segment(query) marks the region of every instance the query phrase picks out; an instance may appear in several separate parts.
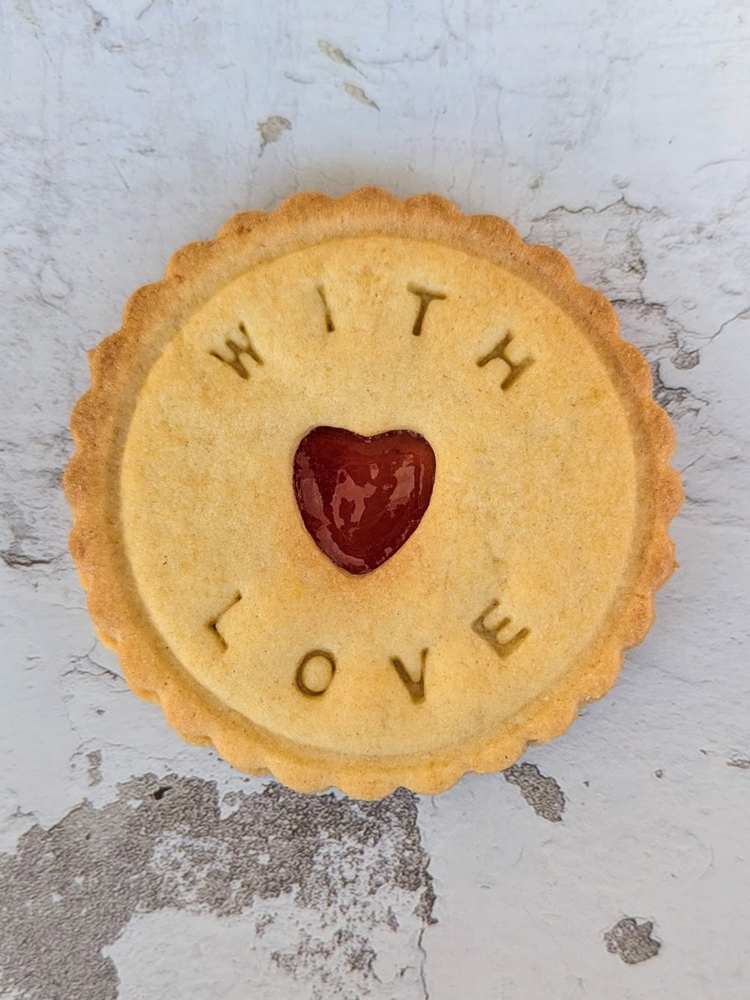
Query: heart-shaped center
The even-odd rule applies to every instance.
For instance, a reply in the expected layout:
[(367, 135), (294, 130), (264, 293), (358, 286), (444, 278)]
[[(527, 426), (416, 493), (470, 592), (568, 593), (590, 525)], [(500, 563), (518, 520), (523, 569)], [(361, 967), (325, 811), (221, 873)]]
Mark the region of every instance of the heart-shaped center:
[(321, 426), (313, 429), (301, 440), (294, 457), (293, 478), (295, 497), (305, 526), (318, 547), (338, 566), (352, 574), (365, 574), (377, 568), (401, 548), (418, 526), (429, 504), (434, 484), (436, 461), (432, 447), (420, 434), (407, 430), (393, 430), (371, 437), (365, 437), (341, 428)]

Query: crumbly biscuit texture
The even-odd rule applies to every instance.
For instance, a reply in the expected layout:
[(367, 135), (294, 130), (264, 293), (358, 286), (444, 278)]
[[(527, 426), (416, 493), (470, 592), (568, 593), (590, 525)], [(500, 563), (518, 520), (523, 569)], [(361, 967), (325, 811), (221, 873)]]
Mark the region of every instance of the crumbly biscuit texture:
[[(493, 217), (466, 217), (445, 200), (428, 195), (402, 202), (377, 189), (364, 189), (336, 201), (315, 194), (295, 196), (271, 214), (247, 213), (230, 220), (214, 242), (188, 246), (174, 257), (162, 282), (142, 289), (128, 302), (122, 329), (91, 352), (92, 387), (73, 412), (76, 452), (64, 480), (76, 521), (70, 541), (98, 632), (117, 650), (133, 690), (161, 704), (171, 724), (189, 741), (212, 744), (235, 766), (309, 792), (334, 785), (359, 798), (379, 797), (401, 784), (427, 794), (445, 789), (466, 771), (508, 767), (526, 747), (563, 732), (583, 703), (602, 696), (615, 680), (625, 648), (641, 640), (653, 619), (653, 595), (675, 566), (667, 527), (681, 500), (679, 480), (667, 462), (675, 444), (669, 418), (652, 402), (650, 371), (638, 351), (620, 339), (614, 311), (603, 296), (576, 283), (570, 264), (554, 250), (526, 245), (508, 224)], [(353, 577), (327, 559), (308, 534), (295, 504), (291, 469), (296, 447), (311, 427), (343, 427), (366, 437), (404, 428), (423, 435), (435, 451), (437, 469), (431, 502), (412, 538), (375, 572)]]

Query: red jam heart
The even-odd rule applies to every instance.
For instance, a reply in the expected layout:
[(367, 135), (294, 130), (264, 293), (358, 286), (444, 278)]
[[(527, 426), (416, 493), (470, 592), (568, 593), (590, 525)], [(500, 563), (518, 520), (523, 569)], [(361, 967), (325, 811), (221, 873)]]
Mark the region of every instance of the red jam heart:
[(430, 502), (435, 478), (436, 459), (432, 448), (423, 436), (408, 430), (393, 430), (371, 437), (365, 437), (341, 428), (321, 426), (313, 429), (301, 440), (294, 457), (293, 478), (295, 497), (305, 526), (318, 547), (335, 564), (350, 573), (360, 575), (376, 569), (400, 549), (417, 528)]

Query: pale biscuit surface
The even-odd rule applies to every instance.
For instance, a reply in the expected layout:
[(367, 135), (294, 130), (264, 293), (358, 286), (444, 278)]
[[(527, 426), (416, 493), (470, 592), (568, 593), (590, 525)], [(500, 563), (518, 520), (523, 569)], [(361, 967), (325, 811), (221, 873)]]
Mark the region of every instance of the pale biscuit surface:
[[(188, 671), (218, 698), (270, 732), (307, 746), (365, 755), (427, 752), (484, 735), (535, 697), (590, 652), (633, 557), (636, 475), (632, 438), (621, 399), (596, 351), (570, 318), (533, 285), (488, 261), (430, 241), (378, 237), (335, 240), (255, 267), (213, 296), (170, 341), (142, 387), (129, 432), (122, 469), (122, 511), (127, 551), (140, 594), (161, 636)], [(414, 536), (393, 558), (371, 574), (357, 578), (334, 566), (313, 543), (298, 515), (292, 489), (292, 456), (302, 436), (315, 425), (334, 425), (368, 436), (403, 427), (424, 434), (437, 454), (437, 475), (431, 504)], [(308, 651), (323, 648), (334, 655), (337, 671), (323, 697), (306, 697), (295, 684), (296, 665)], [(494, 599), (500, 602), (487, 624), (512, 618), (498, 638), (510, 638), (525, 626), (530, 634), (504, 659), (470, 626)], [(421, 649), (427, 649), (424, 699), (415, 704), (391, 662), (397, 656), (418, 679)], [(507, 354), (513, 360), (534, 359), (504, 391), (501, 387), (510, 369), (501, 358), (477, 365), (510, 330)], [(246, 344), (246, 335), (262, 365), (244, 353), (248, 379), (214, 356), (234, 357), (225, 340)], [(414, 286), (446, 295), (429, 303), (419, 337), (412, 333), (420, 302)], [(335, 330), (328, 331), (322, 289)]]

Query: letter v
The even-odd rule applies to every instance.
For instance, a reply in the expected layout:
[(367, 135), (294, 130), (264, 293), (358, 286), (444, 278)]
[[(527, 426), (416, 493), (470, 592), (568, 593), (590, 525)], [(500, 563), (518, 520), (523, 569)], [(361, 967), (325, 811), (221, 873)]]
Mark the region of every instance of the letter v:
[(417, 703), (425, 699), (425, 682), (426, 660), (428, 649), (426, 648), (421, 651), (421, 671), (419, 679), (415, 681), (407, 671), (403, 662), (399, 657), (392, 657), (391, 661), (399, 677), (406, 687), (413, 702)]

